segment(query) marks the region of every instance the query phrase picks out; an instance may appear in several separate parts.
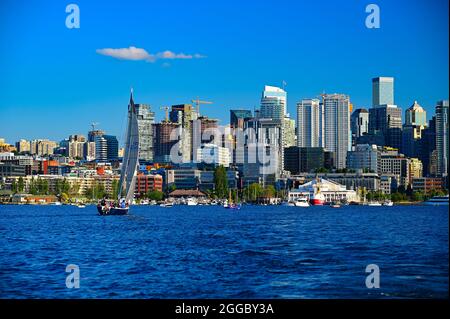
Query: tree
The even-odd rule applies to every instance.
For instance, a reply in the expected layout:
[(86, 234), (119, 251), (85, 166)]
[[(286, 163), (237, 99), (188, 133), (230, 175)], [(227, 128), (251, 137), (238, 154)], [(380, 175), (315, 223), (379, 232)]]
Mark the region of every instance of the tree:
[(276, 194), (276, 190), (274, 186), (272, 185), (268, 185), (264, 190), (264, 196), (266, 197), (273, 198)]
[(112, 187), (111, 198), (115, 199), (118, 198), (119, 186), (119, 181), (115, 179), (115, 180), (112, 181)]
[(152, 190), (147, 192), (147, 197), (151, 200), (159, 201), (163, 200), (164, 196), (164, 193), (158, 190)]
[(252, 201), (256, 201), (258, 197), (260, 197), (263, 193), (264, 191), (262, 187), (259, 183), (253, 183), (248, 186), (248, 187), (244, 189), (244, 192), (246, 200)]
[(13, 179), (11, 185), (11, 189), (14, 195), (15, 193), (16, 195), (18, 188), (18, 187), (15, 179)]
[(226, 173), (226, 169), (221, 165), (214, 170), (214, 177), (215, 191), (218, 197), (221, 198), (225, 198), (228, 194), (228, 182)]
[(23, 192), (24, 190), (24, 180), (22, 176), (20, 178), (19, 176), (18, 185), (18, 190), (19, 192)]
[(422, 192), (418, 191), (415, 191), (413, 192), (411, 197), (413, 201), (423, 201), (424, 199), (424, 194)]
[(37, 195), (38, 194), (38, 190), (36, 181), (35, 180), (33, 176), (30, 183), (30, 188), (29, 192), (33, 195)]
[(396, 193), (391, 194), (391, 200), (394, 202), (405, 201), (407, 199), (406, 195), (399, 192), (394, 192)]

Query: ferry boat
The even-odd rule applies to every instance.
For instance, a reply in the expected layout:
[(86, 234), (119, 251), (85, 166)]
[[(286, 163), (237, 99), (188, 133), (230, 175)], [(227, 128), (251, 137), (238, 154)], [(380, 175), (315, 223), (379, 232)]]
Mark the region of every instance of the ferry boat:
[(431, 198), (424, 202), (425, 205), (434, 205), (438, 206), (445, 205), (449, 205), (449, 195), (444, 195), (446, 196), (435, 196)]

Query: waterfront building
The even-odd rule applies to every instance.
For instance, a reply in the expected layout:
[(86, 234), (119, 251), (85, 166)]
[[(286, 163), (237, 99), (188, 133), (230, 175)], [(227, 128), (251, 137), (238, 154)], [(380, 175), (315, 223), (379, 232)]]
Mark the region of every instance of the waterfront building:
[[(196, 189), (209, 190), (214, 189), (214, 171), (203, 171), (196, 169), (188, 169), (180, 168), (178, 169), (174, 169), (166, 170), (166, 187), (169, 188), (175, 186), (177, 190), (182, 189)], [(232, 189), (237, 188), (238, 172), (234, 170), (227, 170), (227, 175), (228, 187)]]
[(287, 102), (287, 95), (286, 91), (280, 88), (266, 85), (262, 93), (261, 102), (260, 112), (259, 116), (262, 118), (267, 118), (279, 120), (283, 120), (286, 114)]
[(346, 161), (347, 153), (350, 149), (351, 144), (350, 121), (350, 100), (348, 96), (343, 94), (322, 94), (324, 114), (324, 146), (327, 151), (335, 152), (335, 164), (336, 168), (341, 169), (346, 167)]
[(377, 77), (372, 79), (372, 106), (375, 107), (382, 105), (394, 105), (394, 77)]
[(140, 197), (144, 196), (150, 191), (163, 191), (163, 178), (161, 175), (155, 174), (156, 175), (148, 174), (139, 174), (136, 176), (135, 195), (136, 197)]
[(376, 145), (363, 144), (361, 145), (357, 145), (353, 147), (352, 151), (349, 151), (347, 157), (347, 168), (355, 170), (369, 171), (370, 172), (377, 173), (379, 169), (378, 168), (380, 161), (380, 153)]
[(437, 174), (440, 176), (448, 176), (449, 136), (449, 100), (444, 100), (438, 102), (436, 106), (436, 140), (437, 162)]
[(443, 179), (439, 177), (416, 177), (412, 179), (412, 189), (415, 191), (419, 191), (427, 194), (434, 191), (442, 191), (444, 187)]
[(377, 191), (381, 190), (381, 178), (378, 174), (374, 173), (364, 173), (362, 172), (350, 173), (301, 173), (297, 175), (292, 176), (289, 178), (293, 185), (300, 185), (313, 180), (317, 177), (322, 178), (333, 181), (340, 184), (345, 186), (347, 189), (352, 190), (365, 189), (368, 191)]
[(356, 191), (347, 189), (345, 186), (333, 181), (326, 179), (318, 177), (311, 181), (299, 186), (297, 189), (293, 189), (289, 191), (288, 196), (288, 200), (294, 202), (300, 197), (306, 197), (309, 201), (317, 192), (319, 188), (321, 193), (325, 198), (325, 202), (328, 203), (344, 201), (351, 202), (359, 202), (360, 200), (358, 195)]
[(318, 99), (304, 99), (297, 103), (297, 146), (302, 147), (323, 147), (323, 109), (321, 104)]

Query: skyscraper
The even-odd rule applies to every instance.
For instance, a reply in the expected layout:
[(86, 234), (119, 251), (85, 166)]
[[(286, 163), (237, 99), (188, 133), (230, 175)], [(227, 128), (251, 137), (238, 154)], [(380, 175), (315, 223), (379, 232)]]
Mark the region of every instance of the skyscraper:
[(437, 161), (437, 175), (448, 176), (448, 167), (449, 145), (449, 100), (444, 100), (438, 102), (436, 106), (436, 139)]
[(372, 106), (375, 107), (381, 105), (394, 105), (394, 77), (377, 77), (372, 79)]
[(352, 137), (352, 141), (356, 146), (356, 140), (360, 137), (369, 132), (369, 114), (368, 110), (364, 108), (359, 108), (361, 109), (356, 109), (351, 115), (351, 125)]
[(405, 123), (402, 130), (402, 145), (401, 152), (409, 157), (418, 157), (420, 152), (419, 147), (421, 146), (420, 141), (422, 137), (422, 132), (426, 126), (426, 113), (424, 109), (415, 101), (412, 106), (405, 111)]
[(152, 126), (154, 122), (154, 118), (155, 116), (151, 109), (150, 105), (144, 104), (135, 104), (137, 115), (139, 135), (139, 142), (140, 146), (139, 153), (139, 161), (153, 161), (153, 130)]
[(260, 118), (268, 118), (280, 120), (283, 120), (286, 114), (287, 100), (287, 93), (282, 89), (277, 87), (271, 86), (266, 85), (262, 93), (260, 113)]
[(297, 103), (297, 146), (302, 147), (323, 147), (323, 110), (320, 103), (319, 99), (304, 99)]
[(118, 148), (119, 150), (118, 144), (118, 140), (116, 136), (110, 135), (104, 135), (103, 137), (106, 141), (106, 152), (107, 160), (109, 161), (113, 161), (118, 159)]
[(230, 110), (230, 126), (233, 128), (238, 128), (243, 129), (244, 127), (244, 122), (246, 118), (252, 118), (252, 112), (249, 110)]
[(426, 111), (416, 102), (418, 101), (414, 101), (413, 105), (406, 110), (405, 113), (405, 125), (417, 125), (426, 126)]
[(346, 167), (346, 161), (347, 153), (351, 147), (350, 120), (350, 100), (349, 96), (342, 94), (322, 94), (323, 101), (324, 117), (324, 146), (326, 150), (334, 152), (336, 161), (335, 164), (336, 168), (341, 169)]
[(186, 163), (192, 161), (192, 121), (197, 119), (197, 113), (193, 108), (191, 104), (183, 104), (179, 105), (172, 105), (169, 115), (170, 122), (177, 123), (181, 126), (180, 133), (180, 152), (182, 157), (182, 161)]
[(172, 148), (177, 142), (178, 144), (178, 139), (171, 140), (171, 134), (174, 138), (176, 134), (172, 131), (179, 129), (180, 124), (176, 123), (168, 122), (164, 121), (153, 125), (154, 133), (154, 161), (160, 163), (170, 163), (171, 159), (170, 157)]

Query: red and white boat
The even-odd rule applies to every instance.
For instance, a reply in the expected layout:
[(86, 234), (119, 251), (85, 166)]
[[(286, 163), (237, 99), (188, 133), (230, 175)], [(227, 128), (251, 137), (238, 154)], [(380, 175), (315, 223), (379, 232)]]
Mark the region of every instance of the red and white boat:
[(324, 205), (325, 201), (325, 199), (324, 195), (319, 192), (321, 191), (317, 191), (311, 196), (310, 201), (312, 205)]

